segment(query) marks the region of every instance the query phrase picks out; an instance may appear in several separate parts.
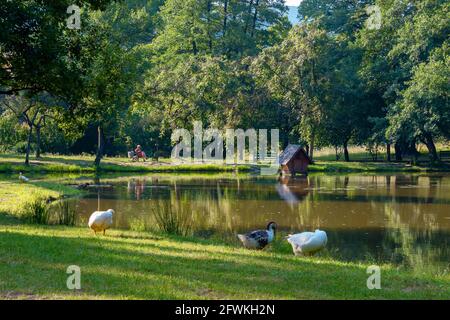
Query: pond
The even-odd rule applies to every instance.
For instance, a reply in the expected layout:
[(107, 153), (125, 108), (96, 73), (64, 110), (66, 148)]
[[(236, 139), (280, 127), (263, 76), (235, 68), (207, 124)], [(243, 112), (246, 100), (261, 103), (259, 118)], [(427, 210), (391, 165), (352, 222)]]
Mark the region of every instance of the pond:
[(102, 179), (89, 183), (103, 186), (90, 186), (84, 196), (74, 200), (79, 224), (85, 224), (93, 211), (112, 208), (116, 212), (114, 220), (115, 228), (135, 229), (153, 227), (159, 219), (173, 218), (195, 236), (204, 237), (225, 236), (233, 239), (236, 233), (262, 228), (270, 221), (276, 221), (282, 234), (318, 229), (326, 230), (328, 237), (327, 254), (346, 261), (370, 261), (395, 264), (417, 269), (431, 268), (439, 273), (448, 272), (450, 257), (449, 243), (450, 227), (450, 175), (431, 174), (427, 175), (352, 175), (345, 176), (315, 175), (304, 177), (280, 179), (245, 176), (158, 176), (124, 177), (117, 179)]

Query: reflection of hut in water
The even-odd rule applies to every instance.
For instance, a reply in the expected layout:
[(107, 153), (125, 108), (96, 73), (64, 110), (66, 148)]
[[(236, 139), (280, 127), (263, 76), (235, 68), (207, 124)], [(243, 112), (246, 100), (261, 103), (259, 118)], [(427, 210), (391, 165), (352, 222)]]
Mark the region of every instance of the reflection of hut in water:
[(305, 177), (294, 178), (286, 177), (281, 177), (279, 180), (279, 184), (276, 185), (276, 189), (281, 198), (291, 205), (296, 204), (302, 200), (308, 195), (310, 187), (309, 179)]
[(289, 174), (294, 175), (297, 173), (306, 174), (308, 169), (308, 165), (312, 163), (311, 159), (308, 156), (306, 152), (302, 147), (298, 145), (294, 145), (290, 144), (286, 148), (281, 154), (279, 158), (280, 160), (280, 169), (282, 174)]

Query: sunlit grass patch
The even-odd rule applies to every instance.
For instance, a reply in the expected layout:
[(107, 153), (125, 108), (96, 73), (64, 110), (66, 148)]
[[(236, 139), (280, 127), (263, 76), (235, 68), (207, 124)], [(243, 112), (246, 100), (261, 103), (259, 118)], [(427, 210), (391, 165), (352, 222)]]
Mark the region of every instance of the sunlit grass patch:
[(0, 181), (0, 212), (6, 213), (21, 217), (25, 216), (30, 212), (25, 212), (32, 206), (36, 207), (37, 204), (41, 202), (50, 202), (65, 196), (65, 197), (78, 195), (80, 191), (74, 188), (56, 182), (48, 181), (32, 181), (28, 183), (21, 183), (17, 180), (9, 179)]
[(426, 170), (426, 168), (422, 168), (417, 166), (413, 166), (408, 164), (388, 163), (378, 162), (354, 162), (332, 161), (316, 161), (314, 164), (309, 166), (309, 172), (331, 172), (329, 173), (337, 172), (399, 172), (418, 172)]
[(104, 157), (98, 169), (94, 165), (94, 156), (87, 156), (83, 155), (77, 156), (46, 155), (39, 159), (31, 157), (29, 167), (23, 164), (24, 158), (20, 156), (12, 154), (2, 154), (0, 157), (0, 172), (36, 172), (59, 173), (84, 173), (105, 172), (163, 172), (172, 173), (195, 172), (240, 172), (250, 171), (252, 167), (248, 165), (203, 164), (191, 164), (187, 163), (179, 164), (172, 164), (170, 159), (163, 159), (159, 162), (133, 162), (126, 158), (116, 157)]

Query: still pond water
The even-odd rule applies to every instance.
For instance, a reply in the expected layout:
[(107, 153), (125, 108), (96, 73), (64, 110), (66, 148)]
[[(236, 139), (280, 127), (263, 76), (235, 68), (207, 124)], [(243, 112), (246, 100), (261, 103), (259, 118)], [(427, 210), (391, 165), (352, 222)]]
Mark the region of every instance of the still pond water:
[(115, 209), (116, 214), (114, 220), (115, 228), (136, 229), (155, 226), (155, 208), (172, 211), (164, 214), (175, 215), (192, 234), (203, 237), (214, 237), (219, 235), (232, 238), (235, 233), (262, 228), (270, 221), (276, 221), (281, 233), (306, 231), (318, 228), (327, 231), (329, 240), (325, 254), (347, 261), (364, 261), (385, 262), (406, 266), (417, 270), (430, 268), (439, 273), (448, 273), (450, 258), (449, 238), (450, 234), (450, 175), (441, 175), (437, 175), (314, 176), (285, 179), (229, 176), (221, 177), (158, 176), (126, 177), (118, 179), (103, 179), (89, 183), (104, 184), (101, 188), (89, 187), (86, 195), (79, 199), (73, 200), (79, 224), (85, 224), (92, 212), (98, 210)]

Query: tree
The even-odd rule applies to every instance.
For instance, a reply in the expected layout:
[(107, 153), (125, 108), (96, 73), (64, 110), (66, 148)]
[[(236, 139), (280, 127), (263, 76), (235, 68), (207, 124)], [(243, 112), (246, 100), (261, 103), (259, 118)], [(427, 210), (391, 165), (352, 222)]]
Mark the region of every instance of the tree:
[(28, 127), (28, 134), (26, 152), (25, 165), (29, 165), (29, 159), (33, 135), (33, 129), (36, 129), (36, 158), (40, 157), (41, 134), (41, 130), (45, 123), (46, 117), (48, 117), (50, 112), (50, 104), (43, 104), (41, 99), (44, 97), (34, 96), (30, 97), (24, 94), (21, 95), (11, 96), (7, 96), (2, 99), (3, 105), (15, 115), (19, 121), (24, 121)]
[[(80, 49), (80, 43), (77, 31), (67, 29), (65, 22), (67, 7), (74, 3), (70, 1), (42, 1), (30, 0), (14, 1), (2, 1), (0, 5), (0, 52), (0, 94), (13, 95), (25, 90), (29, 93), (46, 92), (56, 96), (63, 97), (69, 101), (76, 102), (77, 90), (80, 86), (82, 74), (83, 64), (87, 60)], [(110, 0), (94, 1), (82, 0), (77, 2), (88, 9), (103, 8)]]
[(301, 20), (306, 21), (318, 20), (320, 24), (320, 27), (330, 32), (337, 34), (342, 33), (352, 37), (355, 35), (356, 31), (362, 28), (364, 21), (367, 17), (365, 11), (368, 5), (374, 4), (375, 0), (303, 0), (300, 4), (298, 9)]
[(438, 161), (438, 156), (433, 137), (442, 136), (448, 139), (450, 138), (450, 109), (449, 100), (450, 84), (447, 77), (450, 73), (450, 59), (448, 53), (448, 43), (441, 48), (436, 49), (431, 56), (429, 62), (422, 63), (414, 67), (412, 79), (407, 82), (408, 87), (401, 94), (402, 98), (396, 108), (389, 118), (390, 124), (390, 130), (394, 132), (400, 130), (405, 126), (409, 127), (413, 136), (426, 145), (430, 153), (431, 160)]
[(288, 36), (281, 44), (265, 49), (254, 62), (252, 68), (254, 73), (260, 78), (260, 82), (266, 83), (267, 88), (273, 94), (275, 99), (279, 99), (289, 106), (298, 119), (296, 127), (298, 131), (308, 143), (310, 157), (313, 157), (315, 147), (317, 142), (323, 142), (324, 124), (327, 106), (332, 102), (332, 84), (334, 65), (335, 41), (327, 35), (326, 31), (319, 28), (317, 22), (293, 27)]
[[(384, 112), (389, 118), (389, 125), (386, 138), (395, 140), (396, 156), (397, 160), (401, 160), (401, 152), (408, 149), (415, 148), (415, 143), (419, 141), (424, 142), (428, 149), (432, 159), (436, 159), (437, 155), (434, 145), (434, 140), (437, 133), (432, 127), (411, 123), (406, 119), (413, 120), (407, 116), (407, 105), (411, 105), (411, 96), (404, 102), (406, 92), (412, 93), (408, 88), (412, 84), (417, 83), (416, 66), (429, 61), (432, 53), (436, 49), (442, 47), (448, 38), (449, 30), (447, 20), (449, 6), (447, 2), (438, 0), (416, 1), (403, 1), (382, 0), (375, 2), (381, 7), (383, 16), (381, 30), (370, 30), (364, 29), (359, 33), (357, 42), (364, 50), (365, 56), (361, 70), (362, 77), (367, 80), (369, 95), (382, 104)], [(420, 122), (425, 122), (424, 115), (419, 114)], [(433, 114), (428, 114), (433, 118), (439, 115)], [(410, 81), (415, 77), (416, 81)]]
[[(113, 4), (104, 11), (91, 11), (83, 30), (85, 37), (92, 40), (84, 49), (87, 55), (92, 57), (91, 63), (85, 72), (81, 89), (81, 101), (78, 107), (68, 111), (64, 118), (64, 125), (67, 131), (71, 130), (76, 122), (78, 127), (85, 128), (92, 126), (97, 127), (97, 150), (94, 164), (98, 167), (105, 152), (105, 145), (108, 140), (113, 140), (123, 129), (123, 120), (127, 115), (137, 83), (143, 81), (143, 76), (149, 65), (147, 48), (145, 44), (154, 37), (154, 17), (161, 2), (160, 0), (150, 1), (129, 0), (125, 2)], [(130, 35), (123, 41), (124, 34)]]
[(206, 0), (167, 0), (161, 10), (160, 18), (161, 22), (161, 28), (154, 42), (159, 54), (196, 54), (225, 55), (229, 58), (237, 59), (249, 55), (255, 55), (259, 50), (278, 38), (277, 35), (289, 29), (290, 25), (285, 14), (287, 9), (282, 0), (251, 0), (247, 1), (225, 0), (216, 1)]

